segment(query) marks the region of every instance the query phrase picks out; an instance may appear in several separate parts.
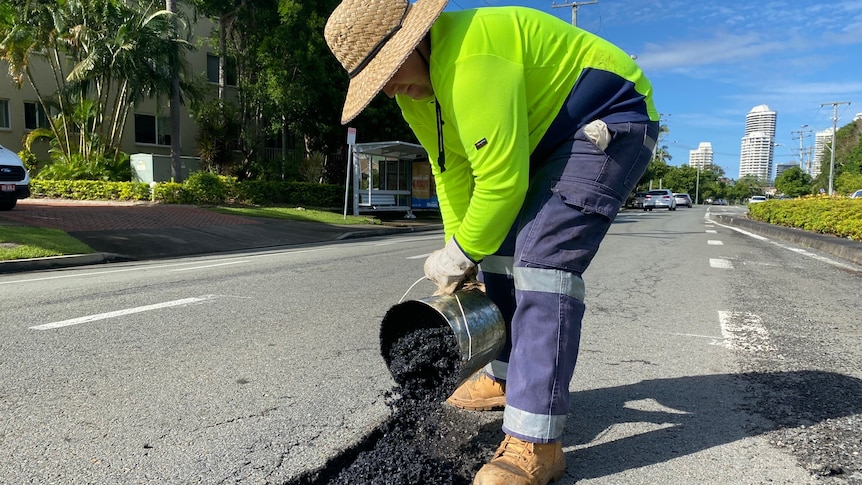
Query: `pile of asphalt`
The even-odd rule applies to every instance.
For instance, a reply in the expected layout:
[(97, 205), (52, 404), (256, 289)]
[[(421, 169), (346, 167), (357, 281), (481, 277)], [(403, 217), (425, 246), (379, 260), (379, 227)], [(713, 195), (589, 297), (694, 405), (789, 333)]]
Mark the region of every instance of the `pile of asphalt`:
[(285, 485), (362, 484), (398, 485), (427, 483), (460, 485), (470, 483), (477, 470), (490, 458), (501, 436), (498, 422), (483, 425), (479, 413), (460, 410), (443, 403), (457, 386), (462, 367), (456, 339), (448, 326), (436, 326), (430, 322), (415, 322), (392, 341), (387, 343), (386, 360), (396, 385), (385, 394), (392, 416), (356, 446), (334, 458), (324, 467)]

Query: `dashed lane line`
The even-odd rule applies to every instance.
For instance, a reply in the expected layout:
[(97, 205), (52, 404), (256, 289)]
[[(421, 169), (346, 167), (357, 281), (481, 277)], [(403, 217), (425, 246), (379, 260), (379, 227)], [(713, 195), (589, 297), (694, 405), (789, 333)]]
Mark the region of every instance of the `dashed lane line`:
[(48, 330), (108, 319), (143, 312), (157, 310), (165, 308), (181, 306), (214, 300), (218, 295), (204, 295), (200, 297), (187, 298), (160, 303), (91, 315), (29, 327), (31, 330)]
[(816, 260), (822, 262), (826, 263), (839, 268), (854, 272), (859, 272), (859, 266), (843, 263), (824, 256), (819, 255), (801, 248), (787, 245), (757, 234), (735, 227), (718, 223), (714, 223), (720, 226), (740, 233), (758, 240), (770, 243), (783, 249), (797, 253)]

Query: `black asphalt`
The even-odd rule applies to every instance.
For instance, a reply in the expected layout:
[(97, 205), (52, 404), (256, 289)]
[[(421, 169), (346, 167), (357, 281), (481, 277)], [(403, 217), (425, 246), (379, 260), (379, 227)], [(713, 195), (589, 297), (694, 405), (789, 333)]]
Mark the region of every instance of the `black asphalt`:
[[(380, 213), (381, 224), (353, 225), (337, 225), (308, 221), (285, 220), (227, 215), (192, 206), (140, 203), (76, 201), (50, 199), (25, 199), (12, 211), (0, 212), (0, 226), (14, 224), (61, 229), (91, 247), (96, 252), (91, 254), (8, 261), (0, 261), (0, 273), (28, 271), (120, 261), (156, 259), (315, 243), (398, 233), (443, 229), (439, 219), (432, 217), (405, 218), (403, 213)], [(714, 221), (767, 237), (786, 241), (829, 254), (858, 265), (862, 265), (862, 242), (854, 241), (750, 220), (742, 216), (710, 214)]]

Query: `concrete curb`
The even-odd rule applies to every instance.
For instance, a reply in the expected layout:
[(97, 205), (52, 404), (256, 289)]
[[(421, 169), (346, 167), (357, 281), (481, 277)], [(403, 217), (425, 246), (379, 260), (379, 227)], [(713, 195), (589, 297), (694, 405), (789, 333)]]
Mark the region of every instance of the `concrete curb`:
[(825, 235), (799, 229), (787, 227), (756, 221), (743, 217), (714, 214), (709, 214), (710, 218), (722, 224), (739, 227), (760, 235), (782, 240), (821, 251), (862, 266), (862, 242)]
[(52, 269), (57, 269), (114, 262), (132, 261), (134, 259), (122, 255), (110, 253), (89, 253), (91, 254), (69, 255), (39, 258), (35, 258), (4, 261), (0, 261), (0, 274), (14, 273)]
[(343, 240), (384, 235), (389, 235), (401, 233), (418, 232), (422, 232), (438, 230), (442, 230), (443, 228), (442, 224), (434, 225), (411, 227), (395, 227), (384, 229), (376, 229), (372, 230), (348, 232), (336, 238), (336, 240)]

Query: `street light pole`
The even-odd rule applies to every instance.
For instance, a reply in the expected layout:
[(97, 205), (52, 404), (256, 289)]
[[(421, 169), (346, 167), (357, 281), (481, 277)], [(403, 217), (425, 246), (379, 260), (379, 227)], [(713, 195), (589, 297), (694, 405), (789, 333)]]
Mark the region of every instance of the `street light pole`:
[(696, 180), (696, 189), (695, 200), (695, 204), (699, 204), (699, 178), (701, 167), (700, 163), (697, 165)]
[(833, 108), (833, 114), (832, 118), (833, 124), (831, 148), (830, 150), (831, 154), (830, 159), (830, 169), (828, 183), (828, 195), (833, 196), (834, 169), (837, 128), (837, 109), (839, 105), (844, 104), (850, 105), (850, 101), (847, 102), (843, 102), (821, 103), (821, 107), (832, 104)]
[(805, 124), (806, 125), (802, 125), (800, 130), (792, 131), (791, 134), (798, 134), (800, 143), (799, 148), (799, 165), (801, 170), (805, 171), (803, 160), (804, 150), (804, 141), (805, 133), (811, 133), (813, 130), (803, 130), (809, 125)]

